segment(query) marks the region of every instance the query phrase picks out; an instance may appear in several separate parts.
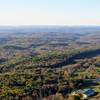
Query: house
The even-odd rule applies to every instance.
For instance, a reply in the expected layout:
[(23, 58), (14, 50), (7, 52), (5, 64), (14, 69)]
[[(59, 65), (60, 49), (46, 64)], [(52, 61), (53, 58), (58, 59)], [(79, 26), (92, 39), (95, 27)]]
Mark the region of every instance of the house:
[(95, 95), (97, 93), (92, 89), (84, 89), (83, 94), (87, 95), (87, 97), (89, 97)]
[(74, 95), (74, 96), (78, 94), (80, 95), (82, 100), (87, 99), (87, 98), (92, 96), (96, 94), (96, 92), (92, 89), (85, 89), (81, 90), (75, 91), (71, 94)]

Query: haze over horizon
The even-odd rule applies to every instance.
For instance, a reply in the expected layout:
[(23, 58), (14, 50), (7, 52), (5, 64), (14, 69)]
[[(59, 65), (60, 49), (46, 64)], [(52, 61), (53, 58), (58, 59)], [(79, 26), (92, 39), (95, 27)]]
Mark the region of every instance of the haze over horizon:
[(4, 25), (5, 26), (9, 25), (14, 26), (19, 25), (61, 25), (59, 26), (65, 25), (70, 26), (74, 26), (87, 25), (85, 26), (91, 25), (95, 26), (100, 26), (100, 12), (99, 14), (100, 8), (100, 1), (98, 0), (63, 0), (0, 0), (0, 26)]

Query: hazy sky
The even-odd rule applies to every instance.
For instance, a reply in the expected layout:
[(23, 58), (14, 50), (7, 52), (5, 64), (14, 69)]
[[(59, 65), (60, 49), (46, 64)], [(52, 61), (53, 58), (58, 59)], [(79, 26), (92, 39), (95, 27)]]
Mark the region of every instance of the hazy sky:
[(100, 0), (0, 0), (0, 25), (100, 25)]

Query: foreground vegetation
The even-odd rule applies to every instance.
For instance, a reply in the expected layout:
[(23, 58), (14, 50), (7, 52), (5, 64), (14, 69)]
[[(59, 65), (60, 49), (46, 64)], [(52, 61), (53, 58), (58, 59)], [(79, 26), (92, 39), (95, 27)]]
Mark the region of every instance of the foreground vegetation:
[[(69, 51), (71, 52), (66, 51), (62, 53), (61, 52), (48, 54), (41, 56), (43, 55), (39, 55), (35, 56), (31, 55), (27, 57), (21, 58), (14, 60), (10, 60), (7, 62), (1, 65), (0, 70), (0, 99), (15, 99), (37, 100), (41, 99), (42, 98), (53, 98), (52, 95), (60, 95), (61, 98), (65, 98), (68, 99), (68, 96), (73, 90), (83, 88), (94, 88), (99, 94), (99, 88), (100, 88), (99, 84), (95, 85), (98, 87), (92, 86), (88, 87), (87, 84), (87, 80), (95, 79), (100, 78), (100, 64), (100, 57), (96, 57), (83, 59), (76, 60), (75, 58), (84, 53), (85, 54), (87, 54), (88, 51), (88, 57), (90, 51), (85, 50), (81, 52), (77, 51), (78, 52)], [(84, 84), (80, 87), (80, 83)], [(100, 49), (97, 49), (92, 51), (96, 52), (94, 51), (98, 50), (97, 51)], [(69, 62), (68, 63), (69, 59), (71, 61)], [(70, 62), (74, 62), (71, 64)]]

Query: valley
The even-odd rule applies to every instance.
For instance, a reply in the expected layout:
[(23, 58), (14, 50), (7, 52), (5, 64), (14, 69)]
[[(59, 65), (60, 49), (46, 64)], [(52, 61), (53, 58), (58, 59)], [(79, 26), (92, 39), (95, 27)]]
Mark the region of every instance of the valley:
[[(0, 100), (13, 100), (82, 100), (84, 96), (84, 93), (87, 97), (86, 100), (99, 100), (100, 96), (100, 27), (58, 27), (56, 26), (52, 27), (48, 26), (36, 27), (37, 26), (33, 27), (32, 26), (28, 27), (22, 26), (24, 27), (1, 27), (0, 29), (0, 33), (4, 33), (0, 37)], [(89, 95), (84, 92), (85, 91), (92, 91), (93, 95)], [(78, 99), (73, 99), (75, 98), (80, 98)]]

